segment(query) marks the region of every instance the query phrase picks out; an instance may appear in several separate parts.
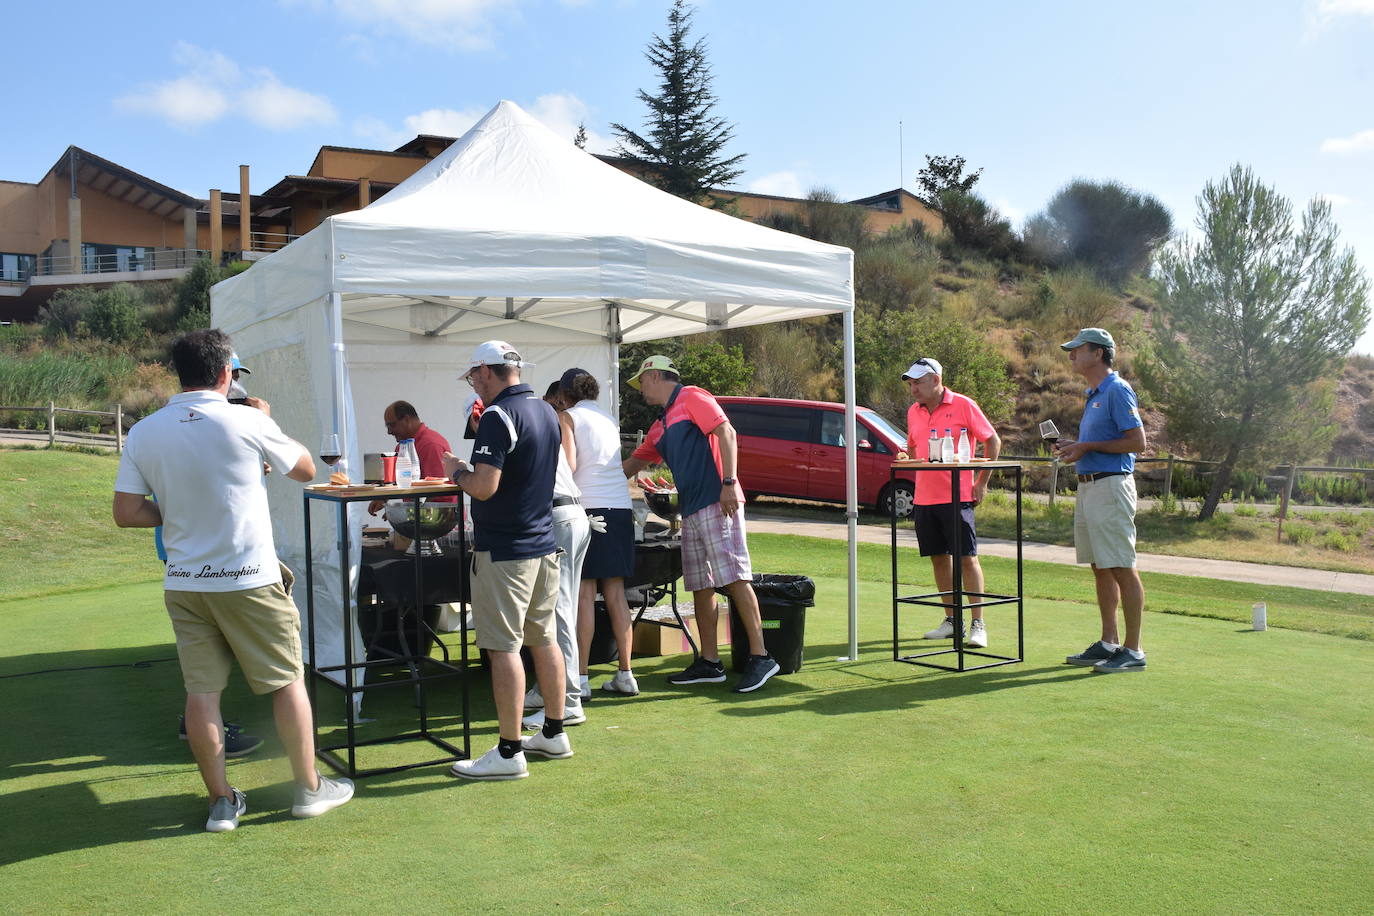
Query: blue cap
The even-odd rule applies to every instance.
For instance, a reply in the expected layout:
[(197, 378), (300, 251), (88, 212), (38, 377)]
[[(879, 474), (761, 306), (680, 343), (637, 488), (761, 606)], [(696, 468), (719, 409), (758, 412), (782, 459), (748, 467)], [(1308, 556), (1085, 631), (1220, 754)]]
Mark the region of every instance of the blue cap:
[(247, 368), (242, 365), (236, 353), (231, 353), (231, 360), (230, 367), (232, 371), (242, 371), (243, 373), (252, 374), (250, 369)]

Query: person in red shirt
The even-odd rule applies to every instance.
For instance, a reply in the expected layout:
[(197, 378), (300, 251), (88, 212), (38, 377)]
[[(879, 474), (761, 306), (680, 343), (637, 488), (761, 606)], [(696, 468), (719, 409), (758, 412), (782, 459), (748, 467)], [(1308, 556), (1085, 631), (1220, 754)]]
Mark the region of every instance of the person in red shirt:
[[(960, 542), (963, 592), (974, 595), (984, 591), (984, 578), (977, 554), (974, 508), (985, 497), (989, 471), (982, 470), (974, 482), (972, 471), (960, 472), (960, 508), (957, 527), (951, 525), (950, 502), (953, 483), (949, 473), (927, 472), (917, 474), (913, 518), (921, 555), (931, 558), (937, 589), (947, 593), (953, 590), (952, 544), (957, 536)], [(949, 429), (957, 443), (960, 431), (966, 429), (974, 453), (981, 442), (987, 459), (995, 459), (1000, 453), (1001, 440), (978, 405), (971, 399), (943, 386), (943, 366), (933, 358), (919, 358), (903, 375), (914, 401), (908, 412), (908, 452), (898, 455), (927, 461), (931, 429), (941, 436)], [(986, 648), (988, 639), (981, 607), (973, 604), (969, 632), (963, 644), (973, 648)], [(925, 639), (948, 639), (954, 636), (954, 618), (949, 612), (940, 626), (924, 634)], [(952, 596), (945, 599), (946, 606), (952, 604)]]
[(445, 477), (443, 465), (443, 454), (450, 450), (449, 443), (442, 435), (425, 425), (419, 418), (415, 407), (406, 401), (398, 400), (387, 407), (383, 415), (387, 432), (399, 442), (408, 438), (415, 440), (415, 446), (420, 462), (420, 477)]

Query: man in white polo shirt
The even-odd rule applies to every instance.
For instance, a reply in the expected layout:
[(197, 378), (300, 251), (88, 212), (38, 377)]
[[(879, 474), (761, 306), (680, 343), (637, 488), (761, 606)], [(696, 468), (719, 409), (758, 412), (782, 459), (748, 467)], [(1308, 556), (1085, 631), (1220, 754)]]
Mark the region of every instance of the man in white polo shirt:
[[(297, 783), (292, 815), (312, 818), (348, 801), (354, 791), (351, 781), (325, 779), (315, 768), (311, 709), (304, 685), (298, 612), (283, 588), (263, 476), (264, 461), (295, 481), (306, 482), (314, 478), (314, 460), (301, 444), (285, 436), (271, 417), (268, 403), (254, 398), (251, 406), (231, 405), (226, 397), (231, 381), (231, 343), (223, 332), (213, 329), (190, 332), (174, 342), (172, 356), (183, 390), (163, 408), (131, 428), (115, 484), (113, 516), (119, 527), (162, 527), (167, 556), (164, 592), (187, 693), (186, 733), (210, 797), (207, 831), (232, 831), (247, 808), (245, 795), (227, 782), (220, 697), (235, 659), (255, 694), (272, 693), (275, 720)], [(146, 498), (155, 491), (158, 503)]]

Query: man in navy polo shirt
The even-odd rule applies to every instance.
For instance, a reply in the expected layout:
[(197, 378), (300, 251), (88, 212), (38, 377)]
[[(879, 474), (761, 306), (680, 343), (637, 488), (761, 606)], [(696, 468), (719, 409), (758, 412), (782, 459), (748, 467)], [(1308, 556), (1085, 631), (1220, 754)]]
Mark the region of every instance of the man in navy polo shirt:
[[(1067, 664), (1089, 667), (1100, 673), (1143, 671), (1147, 663), (1140, 643), (1144, 594), (1136, 563), (1134, 456), (1146, 448), (1146, 439), (1133, 388), (1112, 369), (1115, 351), (1114, 338), (1102, 328), (1085, 328), (1072, 340), (1060, 346), (1067, 352), (1073, 369), (1089, 383), (1078, 441), (1060, 439), (1055, 450), (1059, 460), (1076, 463), (1078, 483), (1074, 528), (1077, 562), (1092, 564), (1101, 618), (1101, 638), (1080, 653), (1066, 657)], [(1116, 609), (1120, 603), (1126, 629), (1124, 642), (1119, 640)]]
[[(554, 480), (561, 437), (555, 411), (520, 380), (520, 369), (530, 366), (510, 344), (499, 340), (480, 344), (464, 376), (486, 405), (478, 424), (470, 466), (448, 452), (443, 456), (446, 473), (473, 498), (474, 548), (472, 567), (472, 602), (478, 646), (487, 651), (500, 730), (499, 744), (479, 759), (459, 761), (452, 768), (453, 775), (468, 779), (507, 780), (527, 777), (526, 752), (558, 760), (574, 754), (564, 729), (564, 662), (556, 641), (556, 606), (559, 583), (559, 559), (553, 531)], [(519, 653), (522, 645), (529, 647), (546, 706), (543, 728), (532, 737), (521, 738), (525, 676)]]

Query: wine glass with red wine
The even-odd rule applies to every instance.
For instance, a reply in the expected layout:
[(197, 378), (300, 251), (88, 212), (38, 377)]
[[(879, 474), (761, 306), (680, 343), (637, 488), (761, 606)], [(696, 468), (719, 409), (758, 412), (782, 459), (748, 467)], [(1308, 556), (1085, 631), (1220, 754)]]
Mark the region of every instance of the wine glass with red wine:
[(1039, 431), (1043, 439), (1048, 441), (1052, 457), (1058, 440), (1060, 438), (1060, 434), (1055, 424), (1052, 420), (1047, 420), (1039, 422)]
[(319, 454), (322, 461), (331, 467), (335, 466), (340, 459), (341, 453), (338, 434), (324, 434), (322, 438)]

